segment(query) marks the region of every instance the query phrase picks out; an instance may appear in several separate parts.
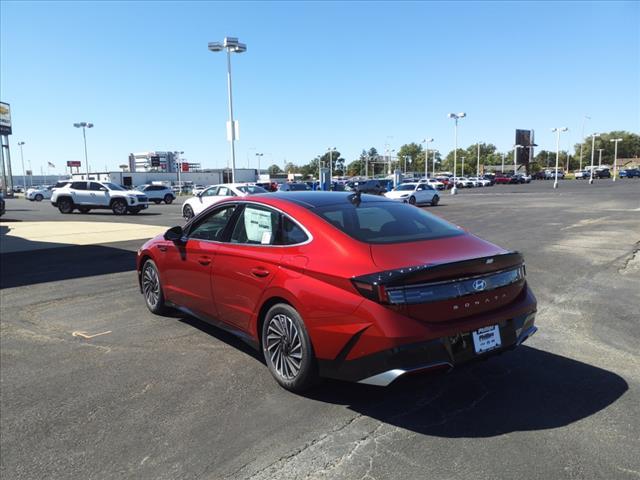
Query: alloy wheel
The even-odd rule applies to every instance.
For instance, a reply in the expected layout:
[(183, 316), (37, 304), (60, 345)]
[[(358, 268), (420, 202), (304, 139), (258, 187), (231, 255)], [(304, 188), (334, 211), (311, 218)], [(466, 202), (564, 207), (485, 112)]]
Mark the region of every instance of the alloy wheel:
[(148, 263), (143, 272), (142, 284), (144, 296), (150, 308), (154, 308), (158, 303), (160, 296), (160, 284), (157, 273), (154, 267), (149, 264)]
[(267, 342), (267, 351), (274, 368), (281, 377), (285, 379), (290, 380), (296, 377), (300, 370), (302, 361), (302, 344), (300, 334), (296, 325), (289, 316), (282, 314), (278, 314), (270, 319), (268, 327)]

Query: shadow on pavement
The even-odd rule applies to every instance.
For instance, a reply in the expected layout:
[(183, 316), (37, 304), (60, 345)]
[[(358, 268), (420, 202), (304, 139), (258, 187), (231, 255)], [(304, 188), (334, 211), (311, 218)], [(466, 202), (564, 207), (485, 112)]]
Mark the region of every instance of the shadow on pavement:
[(359, 413), (389, 424), (426, 435), (455, 438), (462, 437), (490, 437), (512, 432), (558, 428), (586, 418), (608, 407), (629, 390), (626, 381), (615, 373), (557, 355), (523, 346), (516, 350), (491, 359), (454, 370), (450, 374), (427, 377), (415, 377), (400, 381), (385, 389), (341, 382), (327, 382), (305, 395), (315, 400), (344, 405)]
[[(109, 246), (95, 245), (79, 245), (61, 246), (57, 243), (34, 242), (16, 237), (13, 241), (24, 242), (24, 250), (11, 253), (3, 253), (0, 257), (0, 289), (99, 275), (124, 272), (135, 270), (135, 261), (136, 253), (133, 249), (141, 244), (142, 240), (115, 243)], [(0, 225), (0, 242), (4, 241), (4, 237), (9, 230), (8, 226)]]

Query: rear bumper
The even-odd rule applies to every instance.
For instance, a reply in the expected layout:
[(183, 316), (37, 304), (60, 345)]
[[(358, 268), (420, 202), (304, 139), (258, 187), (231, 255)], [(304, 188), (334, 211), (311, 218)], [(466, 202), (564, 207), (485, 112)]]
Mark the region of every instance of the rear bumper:
[(501, 346), (486, 353), (476, 354), (473, 345), (472, 332), (464, 332), (454, 336), (448, 336), (424, 342), (405, 345), (382, 351), (352, 360), (344, 360), (340, 358), (333, 360), (318, 360), (320, 376), (380, 386), (387, 386), (402, 375), (441, 369), (448, 370), (459, 365), (475, 360), (489, 357), (517, 347), (538, 330), (534, 325), (535, 317), (535, 310), (532, 311), (498, 323), (500, 332)]

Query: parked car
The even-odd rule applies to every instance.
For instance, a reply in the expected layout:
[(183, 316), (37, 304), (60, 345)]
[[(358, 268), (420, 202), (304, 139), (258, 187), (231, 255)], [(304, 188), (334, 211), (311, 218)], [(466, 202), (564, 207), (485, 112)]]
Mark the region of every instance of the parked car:
[(482, 177), (470, 177), (470, 180), (474, 182), (475, 186), (482, 187), (491, 186), (491, 181), (487, 180)]
[(278, 185), (278, 191), (306, 191), (312, 189), (306, 183), (302, 182), (286, 182)]
[(257, 182), (255, 185), (262, 187), (264, 189), (269, 192), (274, 192), (278, 190), (278, 184), (275, 182)]
[(402, 183), (389, 192), (384, 193), (385, 197), (413, 205), (421, 205), (428, 204), (434, 206), (438, 204), (440, 198), (436, 189), (427, 183), (424, 182), (412, 183)]
[(429, 178), (427, 179), (423, 179), (419, 180), (422, 182), (426, 182), (427, 183), (437, 190), (444, 190), (446, 185), (442, 182), (434, 178)]
[(193, 195), (197, 195), (203, 191), (203, 190), (208, 187), (201, 185), (194, 185), (192, 189), (191, 190), (191, 194)]
[(620, 170), (619, 175), (620, 178), (640, 178), (640, 169), (636, 168), (628, 168), (630, 169), (626, 169)]
[(150, 240), (138, 249), (136, 266), (143, 300), (151, 313), (162, 314), (171, 307), (232, 332), (263, 353), (267, 368), (281, 387), (300, 392), (312, 386), (320, 376), (384, 387), (406, 374), (461, 365), (515, 348), (535, 333), (536, 300), (526, 281), (523, 255), (495, 245), (418, 208), (380, 197), (343, 192), (305, 192), (227, 198), (188, 222)]
[(242, 197), (255, 194), (264, 193), (268, 192), (264, 189), (254, 184), (248, 183), (237, 183), (233, 184), (226, 184), (214, 185), (207, 188), (199, 194), (193, 197), (188, 198), (183, 204), (182, 209), (182, 214), (185, 219), (190, 219), (212, 205), (226, 198), (233, 197)]
[(495, 181), (496, 175), (491, 173), (490, 173), (483, 175), (482, 179), (483, 178), (489, 181), (491, 186), (495, 185)]
[(444, 176), (439, 176), (435, 178), (444, 185), (445, 189), (445, 190), (450, 189), (453, 187), (453, 182), (450, 177)]
[(538, 171), (532, 175), (532, 179), (535, 180), (544, 180), (546, 179), (546, 175), (545, 171)]
[(599, 169), (594, 169), (593, 174), (593, 178), (599, 178), (597, 179), (606, 178), (611, 178), (611, 174), (609, 169), (607, 168), (597, 168)]
[(574, 173), (574, 177), (576, 180), (581, 179), (586, 179), (590, 178), (590, 171), (586, 170), (575, 170)]
[(2, 192), (0, 192), (0, 216), (4, 215), (6, 211), (6, 203), (3, 196)]
[(27, 200), (39, 202), (45, 199), (51, 199), (52, 194), (53, 192), (54, 186), (50, 185), (45, 185), (43, 186), (33, 187), (28, 189), (25, 195), (25, 197)]
[(520, 173), (519, 173), (515, 175), (520, 183), (530, 183), (532, 179), (532, 176), (525, 173), (526, 174)]
[(382, 180), (371, 179), (371, 180), (349, 182), (345, 187), (346, 191), (358, 192), (376, 195), (382, 195), (389, 190), (388, 185), (386, 181)]
[(52, 205), (58, 208), (61, 213), (70, 214), (76, 209), (83, 213), (87, 213), (92, 209), (111, 209), (115, 215), (122, 215), (127, 213), (136, 214), (148, 207), (148, 197), (138, 190), (127, 190), (121, 186), (108, 182), (82, 181), (73, 181), (60, 188), (55, 188), (51, 198)]
[(156, 204), (160, 204), (163, 200), (166, 204), (170, 204), (177, 198), (173, 191), (171, 187), (164, 185), (149, 184), (138, 187), (138, 190), (142, 192), (147, 196), (149, 200), (154, 202)]
[(474, 182), (470, 180), (466, 177), (458, 177), (456, 178), (455, 179), (455, 183), (457, 188), (472, 188), (475, 186)]
[[(546, 169), (545, 172), (545, 178), (549, 180), (555, 180), (556, 176), (556, 172), (555, 168), (551, 169)], [(564, 179), (565, 175), (565, 173), (563, 169), (559, 168), (558, 171), (557, 178), (560, 179)]]

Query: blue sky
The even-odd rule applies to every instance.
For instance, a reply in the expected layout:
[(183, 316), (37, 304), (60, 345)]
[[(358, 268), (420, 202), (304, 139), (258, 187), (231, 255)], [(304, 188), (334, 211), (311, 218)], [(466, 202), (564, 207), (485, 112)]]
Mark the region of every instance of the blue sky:
[(91, 120), (96, 126), (87, 133), (91, 168), (115, 168), (126, 161), (129, 153), (152, 150), (183, 150), (187, 159), (211, 168), (225, 167), (230, 153), (225, 131), (227, 116), (226, 64), (224, 55), (208, 52), (206, 43), (235, 35), (248, 45), (247, 53), (232, 56), (235, 114), (240, 123), (240, 139), (237, 143), (237, 166), (255, 165), (255, 152), (265, 152), (262, 165), (287, 161), (303, 164), (334, 146), (351, 162), (363, 148), (398, 148), (401, 144), (433, 137), (433, 146), (445, 154), (453, 148), (453, 125), (446, 113), (464, 111), (469, 115), (460, 123), (459, 144), (465, 146), (479, 141), (492, 142), (505, 151), (513, 144), (515, 128), (534, 128), (539, 146), (554, 150), (553, 126), (567, 126), (571, 130), (562, 140), (564, 148), (579, 141), (583, 115), (591, 116), (585, 131), (640, 130), (640, 2), (256, 2), (234, 3), (182, 2), (0, 2), (0, 98), (11, 104), (14, 135), (10, 138), (15, 172), (21, 172), (17, 141), (25, 141), (25, 156), (36, 172), (50, 160), (60, 171), (67, 160), (84, 160), (81, 134), (72, 123)]

